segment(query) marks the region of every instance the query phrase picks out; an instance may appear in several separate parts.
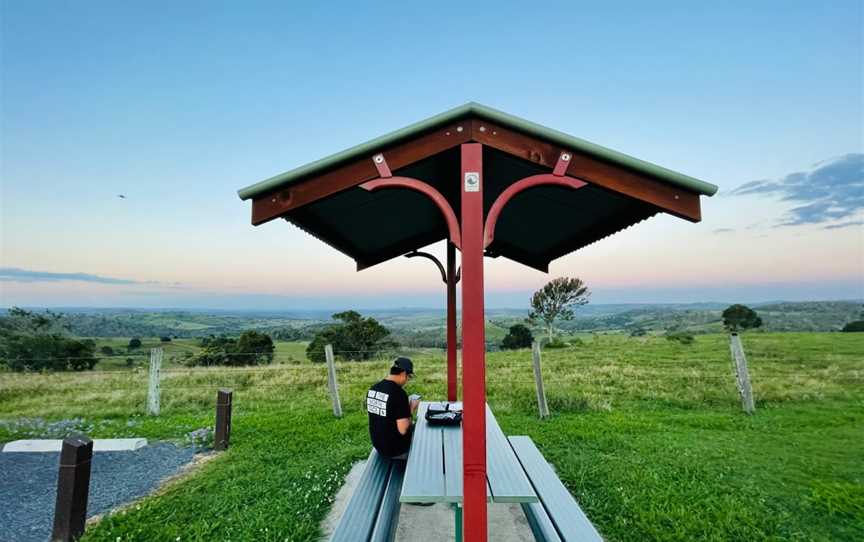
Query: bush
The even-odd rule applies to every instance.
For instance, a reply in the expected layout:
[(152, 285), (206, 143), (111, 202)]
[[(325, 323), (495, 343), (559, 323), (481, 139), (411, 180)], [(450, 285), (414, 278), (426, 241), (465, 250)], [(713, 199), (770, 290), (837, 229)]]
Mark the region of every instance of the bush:
[(531, 347), (534, 339), (532, 334), (529, 328), (523, 324), (515, 324), (509, 328), (509, 332), (504, 338), (501, 343), (501, 349), (518, 349)]
[(171, 342), (171, 340), (172, 340), (170, 336), (160, 336), (160, 342), (164, 343)]
[(110, 356), (114, 355), (114, 351), (112, 347), (107, 345), (105, 345), (99, 348), (100, 353), (106, 356)]
[(557, 338), (544, 344), (544, 349), (558, 349), (565, 348), (571, 345)]
[(860, 320), (847, 323), (842, 329), (843, 332), (864, 332), (864, 320)]
[(694, 343), (695, 339), (693, 335), (689, 333), (681, 331), (677, 331), (675, 332), (667, 332), (665, 336), (667, 340), (672, 341), (676, 341), (684, 345), (690, 345)]
[(142, 343), (140, 339), (140, 338), (131, 338), (128, 344), (128, 348), (131, 349), (136, 349), (141, 347)]

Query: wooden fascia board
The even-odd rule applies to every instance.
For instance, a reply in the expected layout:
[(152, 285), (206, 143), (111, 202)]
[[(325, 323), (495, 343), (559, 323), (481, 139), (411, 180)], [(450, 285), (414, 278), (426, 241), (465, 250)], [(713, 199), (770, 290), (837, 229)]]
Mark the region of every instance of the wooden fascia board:
[(584, 153), (559, 147), (481, 119), (473, 119), (471, 132), (475, 141), (509, 154), (541, 165), (553, 169), (563, 150), (574, 155), (565, 173), (569, 176), (583, 180), (591, 184), (656, 206), (666, 212), (693, 222), (699, 222), (701, 218), (699, 194), (678, 188), (635, 173), (621, 167), (606, 163)]

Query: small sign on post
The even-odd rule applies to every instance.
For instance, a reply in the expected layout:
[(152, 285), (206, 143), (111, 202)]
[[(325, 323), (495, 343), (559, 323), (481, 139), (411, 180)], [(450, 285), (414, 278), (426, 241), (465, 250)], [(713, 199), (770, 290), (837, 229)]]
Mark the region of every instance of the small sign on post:
[(340, 400), (336, 376), (334, 355), (332, 345), (328, 344), (325, 347), (325, 352), (328, 374), (328, 386), (332, 399), (334, 416), (342, 418), (341, 400)]
[(161, 367), (163, 352), (162, 348), (153, 348), (150, 352), (150, 359), (148, 383), (148, 390), (147, 411), (149, 415), (158, 416), (160, 412), (160, 381)]
[(231, 426), (233, 391), (226, 389), (221, 389), (217, 391), (216, 420), (214, 440), (214, 450), (224, 451), (229, 447)]
[(740, 338), (737, 333), (730, 334), (730, 348), (736, 375), (736, 379), (737, 385), (742, 402), (742, 407), (745, 413), (752, 414), (756, 411), (746, 358)]
[(79, 539), (84, 532), (89, 490), (93, 441), (86, 436), (65, 438), (62, 445), (57, 487), (57, 494), (52, 535), (51, 540), (56, 541), (68, 542)]
[(535, 380), (539, 414), (540, 418), (545, 418), (549, 416), (549, 412), (546, 400), (545, 391), (543, 386), (541, 366), (541, 357), (540, 344), (538, 341), (534, 341), (532, 345), (533, 367)]

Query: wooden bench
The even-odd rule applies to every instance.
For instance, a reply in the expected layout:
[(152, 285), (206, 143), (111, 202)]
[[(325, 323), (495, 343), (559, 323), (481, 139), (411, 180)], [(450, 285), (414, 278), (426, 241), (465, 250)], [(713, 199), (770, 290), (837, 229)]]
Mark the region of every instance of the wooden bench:
[(549, 463), (545, 459), (532, 440), (526, 436), (510, 436), (509, 441), (540, 500), (538, 503), (523, 503), (522, 507), (536, 540), (544, 542), (602, 542), (601, 536), (584, 513), (574, 498), (560, 480)]
[(405, 461), (389, 459), (381, 456), (373, 449), (368, 458), (365, 469), (331, 538), (330, 542), (393, 542), (400, 508), (399, 496), (405, 471)]

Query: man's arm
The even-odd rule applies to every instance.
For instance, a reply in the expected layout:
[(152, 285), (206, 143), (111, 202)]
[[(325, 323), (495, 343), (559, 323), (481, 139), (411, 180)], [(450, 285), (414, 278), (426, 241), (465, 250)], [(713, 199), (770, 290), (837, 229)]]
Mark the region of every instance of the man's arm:
[(407, 400), (408, 406), (407, 413), (404, 409), (404, 405), (400, 408), (401, 412), (397, 411), (397, 415), (403, 415), (407, 414), (407, 417), (399, 418), (396, 420), (397, 424), (397, 429), (401, 435), (405, 435), (409, 432), (412, 422), (411, 415), (415, 413), (420, 401), (415, 400)]
[(411, 424), (411, 417), (407, 418), (403, 418), (396, 421), (398, 430), (400, 434), (405, 435), (407, 434), (410, 428)]

